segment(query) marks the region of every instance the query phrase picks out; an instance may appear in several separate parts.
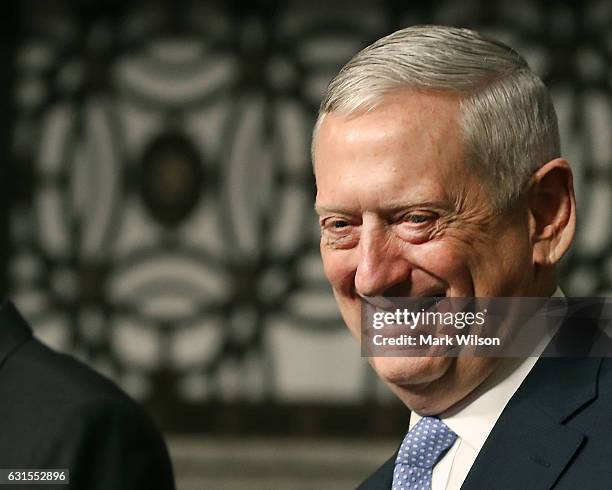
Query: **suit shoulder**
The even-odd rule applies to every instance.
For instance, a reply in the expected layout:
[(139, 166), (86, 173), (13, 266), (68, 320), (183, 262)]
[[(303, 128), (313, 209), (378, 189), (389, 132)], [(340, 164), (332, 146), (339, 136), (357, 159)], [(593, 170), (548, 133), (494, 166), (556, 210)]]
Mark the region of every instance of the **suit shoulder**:
[(46, 346), (36, 339), (33, 338), (25, 342), (6, 359), (0, 370), (0, 398), (12, 400), (11, 405), (18, 405), (21, 400), (29, 404), (38, 403), (57, 409), (79, 405), (105, 404), (136, 405), (125, 393), (110, 380), (71, 356), (57, 352)]
[(93, 490), (145, 488), (174, 489), (172, 467), (164, 440), (145, 410), (110, 380), (72, 357), (52, 350), (33, 337), (23, 335), (6, 353), (0, 364), (0, 459), (5, 467), (70, 468), (71, 488)]

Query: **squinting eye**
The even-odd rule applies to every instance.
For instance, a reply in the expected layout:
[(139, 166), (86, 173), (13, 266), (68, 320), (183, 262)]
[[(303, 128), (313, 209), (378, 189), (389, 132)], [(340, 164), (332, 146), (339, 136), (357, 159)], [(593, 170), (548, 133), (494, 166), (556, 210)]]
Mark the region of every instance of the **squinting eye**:
[(351, 224), (348, 220), (340, 218), (329, 218), (321, 221), (321, 228), (330, 232), (335, 233), (340, 233), (338, 232), (346, 233), (347, 229), (351, 227)]
[(410, 214), (405, 217), (405, 220), (411, 222), (409, 223), (419, 224), (424, 223), (430, 221), (434, 219), (434, 217), (430, 215), (420, 214)]
[(354, 247), (359, 241), (359, 225), (350, 220), (339, 217), (324, 218), (321, 222), (321, 244), (330, 249), (346, 249)]

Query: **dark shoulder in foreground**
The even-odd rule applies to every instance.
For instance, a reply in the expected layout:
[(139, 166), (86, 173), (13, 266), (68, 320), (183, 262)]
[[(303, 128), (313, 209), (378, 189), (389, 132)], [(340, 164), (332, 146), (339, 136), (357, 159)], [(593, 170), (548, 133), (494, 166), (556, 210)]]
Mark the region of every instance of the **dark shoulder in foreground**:
[(0, 404), (0, 413), (22, 404), (27, 406), (42, 417), (54, 417), (58, 410), (63, 411), (95, 404), (119, 404), (127, 410), (140, 410), (137, 404), (110, 380), (71, 356), (54, 351), (36, 339), (32, 338), (19, 345), (5, 360), (0, 368), (0, 397), (4, 400), (11, 400), (11, 404)]
[(172, 469), (165, 444), (153, 422), (139, 405), (130, 398), (111, 381), (70, 356), (53, 351), (34, 338), (25, 322), (4, 314), (6, 310), (4, 304), (0, 314), (0, 458), (0, 467), (41, 469), (54, 468), (68, 468), (70, 472), (70, 489), (152, 489), (169, 490), (174, 488)]

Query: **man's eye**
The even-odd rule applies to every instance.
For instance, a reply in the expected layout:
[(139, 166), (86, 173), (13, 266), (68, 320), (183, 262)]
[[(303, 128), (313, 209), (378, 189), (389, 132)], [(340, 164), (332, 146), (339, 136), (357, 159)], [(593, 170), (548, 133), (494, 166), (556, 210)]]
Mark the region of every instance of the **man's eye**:
[(359, 224), (349, 219), (331, 217), (321, 221), (321, 243), (330, 249), (346, 249), (353, 248), (359, 241)]
[(339, 218), (331, 218), (321, 221), (321, 228), (327, 230), (332, 231), (341, 230), (351, 226), (351, 224), (348, 220)]
[(341, 220), (334, 220), (332, 224), (333, 228), (339, 229), (340, 228), (344, 228), (350, 225), (349, 224), (347, 221)]
[(426, 214), (410, 214), (405, 217), (405, 221), (407, 221), (414, 224), (421, 224), (430, 221), (434, 220), (434, 216)]

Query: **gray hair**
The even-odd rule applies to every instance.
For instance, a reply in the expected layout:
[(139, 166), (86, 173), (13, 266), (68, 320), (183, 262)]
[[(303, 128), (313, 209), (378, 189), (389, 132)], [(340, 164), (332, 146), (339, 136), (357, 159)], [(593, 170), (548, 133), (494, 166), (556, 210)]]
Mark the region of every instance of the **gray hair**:
[(313, 146), (319, 126), (327, 113), (353, 114), (374, 109), (386, 93), (401, 88), (447, 92), (461, 95), (459, 124), (464, 136), (468, 161), (481, 165), (491, 185), (492, 200), (499, 209), (507, 208), (519, 196), (535, 170), (560, 155), (559, 135), (556, 115), (548, 89), (517, 52), (503, 43), (485, 38), (473, 30), (442, 26), (413, 26), (395, 32), (375, 42), (358, 53), (345, 65), (331, 82), (321, 106), (313, 134)]

